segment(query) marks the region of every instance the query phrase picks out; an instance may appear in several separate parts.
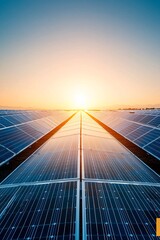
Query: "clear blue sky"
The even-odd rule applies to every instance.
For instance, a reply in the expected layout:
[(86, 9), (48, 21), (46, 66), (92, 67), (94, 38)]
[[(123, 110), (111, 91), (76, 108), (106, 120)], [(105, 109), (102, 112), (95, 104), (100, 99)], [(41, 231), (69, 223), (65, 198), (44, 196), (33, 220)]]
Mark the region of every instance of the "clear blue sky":
[(1, 88), (0, 101), (2, 106), (43, 107), (71, 107), (74, 100), (72, 93), (80, 90), (83, 94), (89, 96), (86, 100), (88, 107), (100, 107), (120, 105), (147, 105), (151, 104), (155, 105), (160, 103), (160, 99), (159, 95), (160, 89), (160, 0), (95, 0), (90, 1), (50, 0), (0, 0), (0, 90)]

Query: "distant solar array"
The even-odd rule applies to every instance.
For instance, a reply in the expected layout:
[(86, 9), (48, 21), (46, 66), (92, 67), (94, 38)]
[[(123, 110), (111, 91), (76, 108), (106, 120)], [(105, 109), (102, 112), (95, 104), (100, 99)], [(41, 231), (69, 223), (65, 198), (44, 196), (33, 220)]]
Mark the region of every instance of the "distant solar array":
[(0, 165), (2, 165), (10, 160), (14, 156), (36, 141), (41, 137), (50, 131), (72, 114), (68, 112), (58, 111), (38, 111), (6, 110), (0, 110)]
[(111, 128), (119, 133), (126, 138), (133, 142), (137, 145), (145, 150), (160, 160), (160, 110), (141, 110), (129, 111), (126, 110), (122, 111), (98, 111), (96, 112), (92, 111), (91, 114), (97, 118)]
[(1, 199), (0, 212), (1, 224), (0, 228), (1, 240), (20, 239), (45, 239), (68, 240), (89, 240), (122, 239), (127, 240), (152, 239), (157, 239), (155, 231), (155, 222), (157, 217), (160, 217), (160, 176), (129, 151), (111, 135), (85, 113), (77, 113), (74, 117), (27, 159), (5, 179), (0, 183), (0, 195)]

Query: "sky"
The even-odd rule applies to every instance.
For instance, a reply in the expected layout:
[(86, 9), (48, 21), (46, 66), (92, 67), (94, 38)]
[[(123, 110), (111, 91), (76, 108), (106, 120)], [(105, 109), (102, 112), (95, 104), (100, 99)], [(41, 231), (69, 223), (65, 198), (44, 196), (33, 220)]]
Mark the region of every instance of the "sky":
[(63, 109), (66, 108), (106, 108), (148, 106), (160, 106), (160, 0), (89, 0), (83, 1), (67, 0), (0, 0), (0, 107), (27, 108)]

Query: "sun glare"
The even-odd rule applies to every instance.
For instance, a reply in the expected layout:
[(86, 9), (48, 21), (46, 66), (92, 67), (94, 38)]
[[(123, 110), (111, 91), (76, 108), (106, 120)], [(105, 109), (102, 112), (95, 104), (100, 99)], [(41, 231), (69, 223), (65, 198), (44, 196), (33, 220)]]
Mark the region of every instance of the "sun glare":
[(74, 98), (75, 103), (74, 101), (75, 108), (80, 109), (85, 109), (87, 107), (87, 103), (85, 94), (81, 92), (79, 92), (75, 94), (75, 100)]

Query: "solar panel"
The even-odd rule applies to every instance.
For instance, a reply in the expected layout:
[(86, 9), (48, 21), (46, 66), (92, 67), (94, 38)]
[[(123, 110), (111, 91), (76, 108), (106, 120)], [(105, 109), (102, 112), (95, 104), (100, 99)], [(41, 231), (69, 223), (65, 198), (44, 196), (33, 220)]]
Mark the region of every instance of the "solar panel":
[(4, 117), (0, 117), (0, 124), (6, 127), (14, 125), (13, 124), (13, 123), (9, 121)]
[[(9, 150), (5, 150), (1, 148), (0, 155), (0, 163), (1, 165), (8, 161), (12, 158), (13, 154), (18, 153), (30, 145), (34, 142), (57, 126), (57, 123), (53, 122), (52, 120), (47, 117), (49, 116), (47, 115), (58, 114), (59, 121), (58, 125), (63, 119), (66, 119), (67, 115), (70, 115), (70, 112), (65, 113), (62, 111), (63, 112), (56, 111), (50, 112), (40, 111), (34, 112), (36, 111), (13, 111), (9, 111), (5, 113), (5, 117), (0, 117), (0, 136), (1, 134), (0, 140), (0, 144), (1, 146)], [(13, 152), (11, 155), (10, 151)]]
[(86, 227), (86, 239), (94, 240), (95, 239), (128, 239), (156, 239), (155, 227), (155, 223), (156, 217), (159, 217), (160, 207), (160, 187), (145, 186), (137, 185), (125, 185), (101, 183), (85, 183), (85, 201)]
[(43, 135), (50, 131), (50, 130), (54, 128), (53, 126), (53, 128), (45, 122), (44, 121), (43, 119), (39, 119), (30, 123), (27, 123), (38, 131), (42, 132), (43, 134)]
[(90, 128), (92, 129), (87, 128), (89, 129), (83, 127), (83, 135), (87, 135), (92, 136), (100, 137), (104, 138), (102, 137), (106, 138), (107, 136), (105, 132), (100, 129), (96, 129)]
[[(90, 136), (86, 136), (85, 132), (89, 130), (84, 129), (86, 122), (86, 118), (82, 118), (84, 119), (84, 123), (82, 124), (83, 144), (84, 176), (87, 178), (115, 180), (131, 181), (154, 182), (158, 182), (160, 179), (153, 171), (146, 167), (146, 165), (133, 155), (128, 152), (117, 140), (98, 125), (94, 121), (88, 118), (92, 125), (94, 123), (103, 133), (103, 137), (99, 137), (99, 134), (97, 130), (95, 131), (93, 127), (90, 127), (90, 130), (95, 137)], [(147, 130), (153, 129), (145, 126), (141, 126), (141, 134)], [(134, 132), (131, 133), (134, 134)]]
[(118, 130), (119, 131), (131, 125), (131, 123), (125, 120), (118, 120), (116, 125), (114, 125), (114, 130)]
[(45, 117), (44, 119), (43, 117), (43, 122), (47, 123), (48, 125), (52, 127), (52, 128), (56, 126), (58, 124), (55, 124), (51, 119), (50, 121), (49, 117)]
[(41, 137), (43, 134), (39, 131), (37, 131), (34, 127), (33, 128), (31, 124), (29, 124), (25, 123), (27, 124), (23, 124), (19, 126), (18, 125), (18, 129), (22, 130), (23, 131), (36, 139)]
[(153, 119), (153, 120), (149, 122), (149, 124), (157, 127), (160, 125), (160, 116), (157, 116), (157, 117)]
[(4, 128), (4, 125), (0, 124), (0, 128)]
[[(122, 111), (109, 111), (91, 112), (93, 115), (102, 121), (108, 126), (116, 131), (140, 147), (143, 148), (151, 154), (158, 158), (159, 160), (159, 150), (156, 149), (158, 145), (154, 144), (150, 146), (152, 146), (149, 151), (149, 147), (144, 147), (147, 145), (151, 144), (151, 142), (155, 140), (159, 137), (160, 137), (160, 129), (159, 131), (160, 123), (160, 115), (159, 117), (160, 111), (158, 110), (134, 110), (134, 112)], [(135, 123), (135, 122), (139, 122), (140, 124)]]
[(106, 135), (105, 139), (104, 137), (91, 136), (83, 135), (83, 141), (84, 149), (94, 150), (99, 151), (104, 151), (113, 153), (114, 152), (122, 152), (123, 150), (123, 149), (122, 145), (118, 144), (120, 143), (114, 139), (110, 134), (106, 134)]
[(71, 129), (65, 129), (67, 130), (64, 129), (63, 131), (59, 131), (56, 135), (55, 133), (55, 137), (67, 137), (68, 135), (68, 137), (79, 134), (80, 130), (79, 132), (79, 128), (74, 128), (76, 129), (69, 128)]
[(4, 147), (0, 145), (0, 166), (2, 162), (14, 156), (14, 153), (10, 151)]
[(145, 124), (149, 124), (147, 123), (155, 118), (155, 116), (149, 115), (147, 116), (138, 122), (140, 122)]
[(134, 131), (141, 127), (142, 126), (134, 123), (131, 123), (131, 125), (127, 127), (120, 131), (120, 133), (121, 133), (126, 136), (127, 135), (133, 131)]
[(78, 149), (79, 135), (63, 137), (59, 138), (60, 133), (58, 132), (57, 134), (53, 135), (53, 137), (48, 140), (43, 146), (28, 159), (15, 170), (3, 183), (16, 183), (27, 182), (42, 181), (67, 178), (77, 178), (78, 164)]
[(55, 179), (77, 178), (77, 167), (78, 155), (77, 151), (67, 150), (69, 151), (64, 151), (62, 150), (57, 152), (52, 150), (54, 149), (54, 148), (48, 152), (46, 152), (46, 148), (39, 150), (36, 154), (35, 154), (30, 157), (27, 161), (20, 165), (20, 167), (15, 170), (3, 183), (18, 183), (46, 181), (51, 181)]
[(9, 203), (13, 202), (11, 200), (13, 196), (15, 193), (15, 189), (14, 187), (9, 189), (9, 192), (8, 189), (4, 188), (3, 189), (2, 191), (1, 186), (0, 184), (0, 200), (1, 198), (0, 205), (0, 220), (4, 214), (7, 209), (8, 202)]
[(141, 126), (141, 127), (131, 133), (125, 136), (131, 140), (133, 140), (133, 141), (139, 137), (140, 137), (148, 132), (152, 130), (153, 129), (146, 126)]
[[(124, 148), (123, 151), (119, 152), (118, 151), (112, 152), (105, 150), (105, 149), (97, 151), (97, 150), (84, 149), (83, 153), (84, 165), (84, 172), (85, 178), (103, 179), (112, 180), (134, 181), (151, 182), (158, 182), (160, 181), (160, 177), (154, 173), (151, 169), (147, 168), (145, 164), (138, 159), (133, 155), (131, 154)], [(109, 146), (110, 142), (111, 141), (107, 140)]]
[(136, 139), (134, 142), (138, 145), (142, 147), (158, 138), (160, 135), (160, 130), (159, 130), (156, 129), (152, 130), (144, 135)]
[(12, 123), (15, 124), (17, 124), (22, 123), (15, 117), (17, 116), (12, 115), (8, 115), (4, 117), (6, 118), (4, 119), (6, 119)]
[[(71, 113), (70, 112), (56, 111), (36, 111), (13, 111), (13, 114), (12, 111), (8, 111), (4, 113), (6, 114), (0, 114), (0, 126), (1, 128), (10, 126), (17, 125), (28, 122), (33, 122), (31, 121), (43, 119), (44, 122), (52, 127), (58, 124), (64, 120), (68, 117), (69, 117)], [(56, 119), (58, 120), (55, 121), (53, 120)], [(58, 119), (57, 119), (57, 115), (58, 115)]]
[(15, 115), (19, 117), (17, 118), (23, 119), (28, 121), (32, 121), (39, 118), (37, 115), (35, 118), (35, 111), (27, 112), (25, 111), (21, 113), (22, 114)]
[(9, 128), (8, 128), (0, 130), (0, 134), (1, 136), (0, 140), (0, 144), (6, 147), (10, 150), (16, 153), (18, 152), (28, 145), (32, 143), (32, 142), (36, 139), (32, 137), (15, 127), (11, 127)]
[[(140, 239), (156, 239), (155, 232), (155, 223), (156, 217), (159, 217), (160, 207), (160, 177), (139, 159), (131, 153), (110, 134), (106, 131), (86, 114), (82, 113), (82, 126), (80, 123), (80, 114), (76, 115), (48, 140), (5, 179), (0, 185), (0, 196), (2, 200), (0, 205), (1, 229), (1, 240), (20, 239), (42, 239), (75, 240), (82, 239), (82, 234), (84, 240), (119, 239), (123, 240)], [(31, 135), (36, 136), (37, 131), (47, 131), (51, 126), (51, 118), (44, 117), (21, 125), (16, 128)], [(145, 132), (153, 128), (130, 122), (131, 127), (132, 133), (136, 138), (142, 134), (145, 136)], [(41, 117), (44, 113), (35, 113), (32, 117)], [(153, 141), (153, 149), (159, 145), (159, 141)], [(114, 126), (123, 125), (123, 120), (120, 120), (121, 124), (117, 124), (118, 118)], [(62, 115), (57, 116), (56, 124), (61, 119)], [(154, 129), (149, 132), (156, 131), (152, 134), (156, 136), (158, 129)], [(3, 146), (0, 145), (0, 153), (4, 151)], [(138, 126), (137, 130), (133, 131), (136, 124)], [(147, 146), (151, 148), (150, 143)], [(114, 118), (112, 115), (110, 120)], [(80, 132), (80, 125), (82, 128)]]
[(49, 238), (58, 239), (76, 239), (76, 208), (77, 182), (66, 182), (64, 183), (55, 183), (51, 184), (39, 185), (16, 187), (0, 189), (0, 194), (3, 201), (1, 209), (1, 240), (20, 239), (51, 239)]
[(147, 116), (145, 115), (137, 115), (131, 120), (134, 120), (136, 122), (140, 122)]
[(17, 120), (19, 120), (20, 123), (24, 123), (32, 120), (31, 119), (31, 118), (27, 116), (29, 114), (23, 113), (19, 114), (18, 114), (15, 116)]
[(145, 149), (151, 153), (153, 154), (160, 159), (160, 138), (158, 138), (158, 139), (154, 141), (143, 148)]

